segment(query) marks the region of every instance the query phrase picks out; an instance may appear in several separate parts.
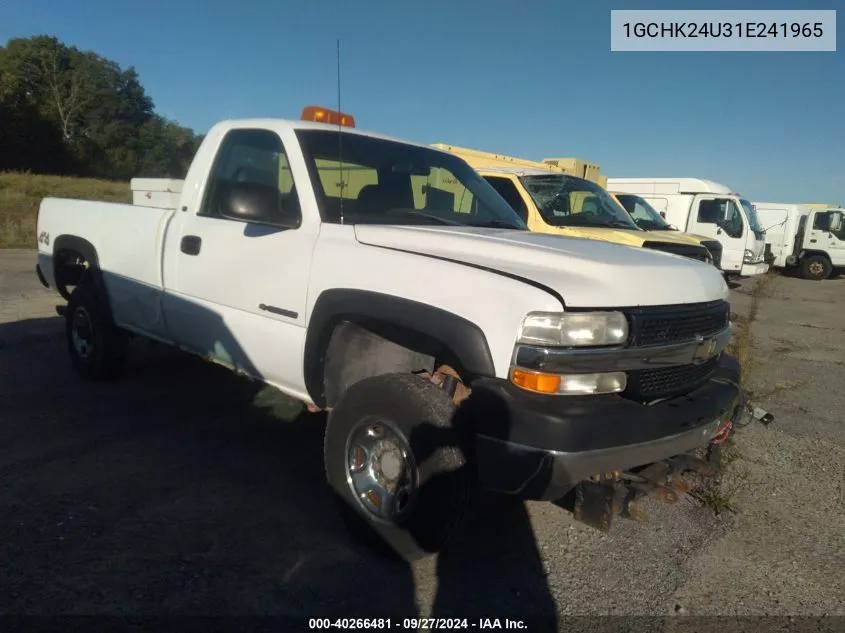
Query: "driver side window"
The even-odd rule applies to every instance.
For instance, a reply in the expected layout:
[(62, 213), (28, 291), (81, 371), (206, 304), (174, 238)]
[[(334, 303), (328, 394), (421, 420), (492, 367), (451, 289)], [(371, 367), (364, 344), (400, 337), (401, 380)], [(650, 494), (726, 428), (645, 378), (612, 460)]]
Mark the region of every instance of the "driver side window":
[(275, 196), (279, 203), (275, 211), (281, 216), (301, 216), (298, 198), (281, 138), (273, 131), (261, 129), (237, 129), (227, 133), (218, 150), (209, 178), (205, 195), (198, 215), (202, 216), (222, 219), (221, 209), (226, 191), (231, 184), (244, 183), (255, 185)]
[(813, 225), (813, 229), (828, 232), (840, 240), (845, 241), (845, 223), (839, 221), (839, 226), (835, 226), (834, 217), (841, 215), (837, 212), (831, 211), (819, 212), (815, 214)]
[(703, 224), (714, 224), (725, 231), (727, 235), (733, 238), (738, 238), (742, 236), (743, 232), (743, 226), (742, 217), (736, 203), (730, 199), (706, 199), (700, 201), (698, 209), (697, 222)]
[(623, 206), (631, 215), (635, 221), (651, 221), (651, 217), (643, 205), (636, 201), (626, 201), (623, 197)]

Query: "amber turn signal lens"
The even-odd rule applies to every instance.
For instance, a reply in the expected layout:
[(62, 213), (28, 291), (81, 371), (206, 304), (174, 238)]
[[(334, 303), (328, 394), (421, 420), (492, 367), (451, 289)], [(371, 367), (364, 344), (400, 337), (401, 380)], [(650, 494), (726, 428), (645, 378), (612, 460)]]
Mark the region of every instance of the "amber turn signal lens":
[(525, 389), (541, 393), (555, 393), (559, 390), (561, 379), (559, 375), (530, 372), (518, 369), (513, 369), (511, 376), (511, 381), (516, 385)]

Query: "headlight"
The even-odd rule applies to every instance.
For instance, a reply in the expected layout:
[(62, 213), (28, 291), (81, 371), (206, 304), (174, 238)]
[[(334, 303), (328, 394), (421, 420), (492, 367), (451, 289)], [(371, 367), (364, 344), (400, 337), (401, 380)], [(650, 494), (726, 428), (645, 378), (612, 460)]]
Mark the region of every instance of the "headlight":
[(524, 320), (519, 335), (519, 343), (532, 345), (575, 347), (625, 344), (628, 336), (628, 324), (625, 315), (619, 312), (552, 313), (540, 312), (528, 313)]
[(753, 251), (746, 249), (744, 252), (744, 260), (743, 258), (744, 263), (751, 263), (754, 259), (754, 255)]

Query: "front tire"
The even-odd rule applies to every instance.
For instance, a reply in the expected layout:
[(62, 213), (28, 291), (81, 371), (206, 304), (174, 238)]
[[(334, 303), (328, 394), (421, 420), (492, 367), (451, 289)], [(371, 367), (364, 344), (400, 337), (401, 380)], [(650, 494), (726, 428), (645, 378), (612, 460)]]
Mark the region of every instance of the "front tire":
[(803, 279), (814, 280), (822, 280), (826, 279), (831, 275), (832, 269), (830, 261), (825, 257), (818, 255), (813, 255), (803, 259), (801, 263), (801, 271)]
[(341, 397), (329, 415), (324, 444), (324, 459), (327, 479), (351, 528), (370, 545), (406, 560), (412, 561), (443, 550), (457, 539), (472, 517), (478, 491), (468, 435), (455, 420), (456, 410), (447, 394), (428, 380), (411, 374), (391, 374), (367, 378), (351, 386)]
[(70, 295), (65, 312), (65, 329), (68, 351), (73, 368), (80, 376), (91, 381), (102, 381), (114, 379), (119, 375), (125, 363), (128, 340), (127, 334), (114, 326), (104, 303), (91, 284), (86, 283), (75, 288)]

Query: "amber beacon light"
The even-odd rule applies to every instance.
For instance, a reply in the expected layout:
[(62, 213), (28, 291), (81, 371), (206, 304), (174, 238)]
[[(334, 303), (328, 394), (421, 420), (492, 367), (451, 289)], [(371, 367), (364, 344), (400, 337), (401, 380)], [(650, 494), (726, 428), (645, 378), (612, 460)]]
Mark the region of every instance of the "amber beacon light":
[(354, 117), (348, 114), (314, 105), (310, 105), (303, 108), (301, 120), (345, 126), (355, 128), (355, 123)]

